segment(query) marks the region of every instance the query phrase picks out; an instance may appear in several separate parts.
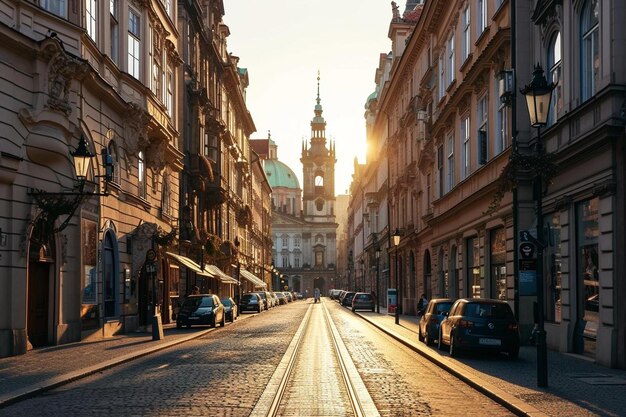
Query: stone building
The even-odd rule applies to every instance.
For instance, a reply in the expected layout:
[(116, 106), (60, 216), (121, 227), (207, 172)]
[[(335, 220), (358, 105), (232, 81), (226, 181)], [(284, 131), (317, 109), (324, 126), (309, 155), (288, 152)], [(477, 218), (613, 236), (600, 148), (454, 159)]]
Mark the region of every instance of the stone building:
[[(3, 0), (0, 27), (2, 39), (0, 65), (1, 99), (6, 103), (0, 116), (0, 174), (0, 330), (0, 356), (25, 353), (30, 347), (60, 344), (143, 329), (156, 311), (166, 323), (174, 318), (179, 297), (199, 283), (206, 283), (203, 289), (231, 296), (239, 286), (234, 272), (240, 259), (255, 259), (249, 239), (254, 226), (249, 135), (255, 127), (245, 105), (246, 71), (237, 67), (237, 59), (226, 52), (227, 26), (222, 23), (224, 8), (221, 0), (197, 4), (154, 1), (121, 0), (73, 2), (26, 2)], [(85, 177), (75, 172), (81, 152), (93, 156)], [(199, 242), (208, 240), (208, 230), (215, 234), (216, 250), (205, 256)], [(255, 262), (245, 262), (252, 269)]]
[[(543, 1), (531, 3), (491, 0), (472, 2), (430, 1), (410, 7), (402, 14), (394, 7), (389, 33), (392, 44), (389, 63), (382, 60), (377, 72), (383, 74), (366, 120), (372, 129), (368, 131), (368, 146), (386, 150), (388, 162), (388, 235), (398, 232), (402, 238), (391, 259), (391, 283), (400, 282), (403, 312), (412, 313), (418, 296), (487, 297), (508, 300), (519, 318), (524, 342), (533, 328), (536, 279), (543, 274), (542, 284), (548, 348), (590, 356), (602, 365), (624, 367), (625, 309), (616, 301), (624, 297), (623, 262), (615, 255), (625, 233), (618, 219), (623, 212), (624, 150), (619, 144), (624, 132), (623, 60), (613, 58), (623, 53), (624, 28), (611, 24), (611, 16), (624, 15), (620, 2), (587, 0), (573, 2)], [(555, 86), (547, 126), (541, 129), (542, 154), (537, 129), (531, 128), (527, 106), (519, 89), (530, 82), (535, 63), (539, 63)], [(354, 241), (371, 239), (358, 233), (369, 221), (363, 203), (368, 167), (355, 169), (351, 208)], [(546, 245), (543, 265), (522, 269), (521, 238), (530, 235)], [(353, 243), (355, 260), (366, 257), (365, 250)], [(537, 201), (542, 201), (542, 225), (537, 228)], [(538, 177), (543, 184), (532, 193)]]

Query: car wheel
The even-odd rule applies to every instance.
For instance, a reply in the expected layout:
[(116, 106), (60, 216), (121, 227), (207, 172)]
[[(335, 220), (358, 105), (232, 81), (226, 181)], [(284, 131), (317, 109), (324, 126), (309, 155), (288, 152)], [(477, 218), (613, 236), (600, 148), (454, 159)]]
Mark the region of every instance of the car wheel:
[(191, 328), (192, 325), (191, 324), (187, 324), (186, 326), (187, 328)]
[(261, 309), (260, 304), (257, 308), (257, 313), (260, 313), (261, 311)]
[(371, 312), (375, 312), (375, 306), (372, 306)]
[(421, 326), (418, 326), (418, 341), (423, 342), (424, 340), (423, 334), (422, 336)]
[(210, 324), (210, 327), (215, 328), (216, 326), (216, 319), (215, 315), (214, 315)]
[(434, 339), (431, 337), (427, 327), (423, 339), (424, 343), (428, 346), (434, 344)]
[(224, 313), (222, 316), (222, 319), (220, 323), (220, 327), (224, 327), (226, 323), (226, 318)]
[(178, 329), (182, 328), (182, 323), (179, 321), (177, 321), (176, 324), (176, 328)]
[(442, 335), (442, 331), (440, 330), (438, 338), (438, 344), (437, 346), (439, 350), (444, 350), (444, 345)]
[(449, 353), (451, 357), (458, 357), (460, 352), (459, 353), (459, 348), (455, 346), (454, 337), (451, 333), (450, 337), (449, 352)]
[(519, 346), (513, 348), (508, 351), (508, 357), (513, 360), (518, 358), (519, 354)]
[(356, 310), (357, 309), (353, 307), (351, 310), (353, 311), (351, 312), (355, 312)]

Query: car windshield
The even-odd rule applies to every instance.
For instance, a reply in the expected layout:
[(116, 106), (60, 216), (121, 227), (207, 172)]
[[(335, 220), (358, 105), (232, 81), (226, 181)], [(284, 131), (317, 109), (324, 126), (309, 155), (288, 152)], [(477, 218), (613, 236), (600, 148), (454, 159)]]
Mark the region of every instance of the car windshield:
[(242, 300), (248, 301), (250, 300), (254, 300), (252, 299), (256, 300), (256, 296), (251, 294), (247, 294), (242, 297)]
[(184, 303), (184, 306), (189, 307), (195, 307), (199, 308), (208, 307), (212, 307), (213, 305), (213, 301), (212, 297), (199, 297), (197, 298), (191, 298), (187, 299)]
[(508, 304), (498, 303), (468, 303), (465, 308), (465, 316), (476, 318), (508, 318), (506, 319), (513, 318), (512, 312)]
[(436, 306), (436, 314), (441, 315), (439, 314), (443, 314), (449, 311), (452, 305), (452, 302), (444, 302), (440, 303), (437, 303)]
[(224, 306), (230, 306), (231, 304), (231, 300), (229, 299), (222, 299), (221, 302)]

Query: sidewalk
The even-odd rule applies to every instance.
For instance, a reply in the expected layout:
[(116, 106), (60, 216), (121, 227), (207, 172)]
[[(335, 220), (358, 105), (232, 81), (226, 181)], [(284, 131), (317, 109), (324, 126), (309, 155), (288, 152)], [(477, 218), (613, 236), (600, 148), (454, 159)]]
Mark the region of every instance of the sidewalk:
[(381, 313), (359, 312), (357, 314), (394, 338), (502, 404), (518, 415), (539, 416), (626, 416), (626, 371), (611, 369), (596, 365), (591, 360), (574, 355), (548, 351), (548, 389), (537, 388), (536, 370), (536, 347), (522, 346), (518, 360), (510, 360), (504, 355), (466, 355), (458, 359), (449, 357), (446, 351), (441, 352), (435, 347), (428, 347), (423, 343), (418, 341), (418, 316), (401, 316), (399, 325), (395, 324), (394, 316), (388, 315), (386, 309), (381, 308)]
[[(141, 332), (125, 334), (109, 338), (88, 342), (80, 342), (35, 349), (23, 355), (0, 358), (0, 409), (5, 406), (78, 379), (149, 354), (208, 334), (216, 329), (204, 327), (202, 328), (176, 329), (174, 324), (164, 325), (164, 339), (153, 342), (151, 333)], [(242, 314), (235, 323), (253, 316)]]

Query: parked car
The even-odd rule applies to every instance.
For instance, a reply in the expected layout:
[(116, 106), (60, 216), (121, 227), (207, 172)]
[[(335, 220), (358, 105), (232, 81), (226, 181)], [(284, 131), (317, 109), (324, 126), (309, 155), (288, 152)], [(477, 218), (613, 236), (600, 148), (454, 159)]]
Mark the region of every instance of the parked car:
[(294, 295), (296, 295), (296, 299), (298, 300), (302, 300), (304, 297), (302, 293), (300, 292), (298, 292)]
[(286, 291), (282, 293), (286, 296), (287, 302), (292, 302), (294, 301), (293, 296), (291, 293), (291, 292)]
[(352, 300), (356, 292), (346, 292), (340, 302), (341, 305), (343, 306), (350, 307), (352, 304)]
[(276, 292), (276, 294), (278, 301), (279, 305), (283, 305), (288, 303), (286, 302), (288, 302), (284, 293), (282, 292)]
[(255, 291), (262, 299), (265, 311), (266, 309), (267, 311), (270, 307), (271, 309), (271, 301), (269, 296), (267, 292), (265, 291)]
[(242, 312), (249, 311), (253, 311), (259, 313), (264, 310), (264, 305), (263, 300), (258, 293), (246, 293), (242, 295), (239, 304), (239, 311)]
[(183, 325), (189, 327), (195, 324), (207, 324), (214, 328), (218, 322), (222, 328), (225, 324), (225, 318), (224, 307), (217, 295), (209, 294), (202, 294), (198, 295), (189, 295), (185, 300), (177, 316), (176, 326), (180, 329)]
[(335, 300), (341, 291), (342, 290), (336, 289), (331, 289), (329, 292), (329, 298), (333, 300)]
[(422, 341), (428, 345), (432, 345), (439, 335), (439, 327), (441, 322), (446, 316), (446, 314), (450, 309), (455, 300), (447, 298), (441, 298), (439, 299), (434, 299), (430, 300), (425, 309), (425, 313), (422, 315), (418, 325), (418, 337), (420, 341)]
[(375, 300), (372, 294), (363, 292), (356, 292), (352, 299), (351, 306), (352, 311), (354, 312), (359, 309), (364, 310), (362, 309), (371, 310), (373, 313), (375, 310)]
[(277, 294), (274, 292), (269, 292), (270, 297), (272, 302), (272, 307), (275, 307), (279, 305), (279, 300), (278, 302)]
[(341, 303), (342, 300), (344, 296), (347, 291), (345, 290), (340, 290), (340, 291), (337, 295), (335, 299), (337, 302)]
[(480, 299), (467, 298), (457, 300), (452, 306), (445, 319), (441, 320), (438, 345), (441, 350), (445, 344), (449, 346), (450, 356), (457, 356), (460, 350), (489, 350), (508, 353), (509, 357), (513, 359), (518, 357), (520, 345), (520, 338), (518, 324), (508, 303), (504, 301), (492, 299)]
[(226, 320), (231, 322), (231, 323), (235, 321), (238, 315), (238, 307), (237, 305), (232, 298), (228, 297), (224, 298), (221, 298), (221, 303), (223, 304), (226, 317)]

